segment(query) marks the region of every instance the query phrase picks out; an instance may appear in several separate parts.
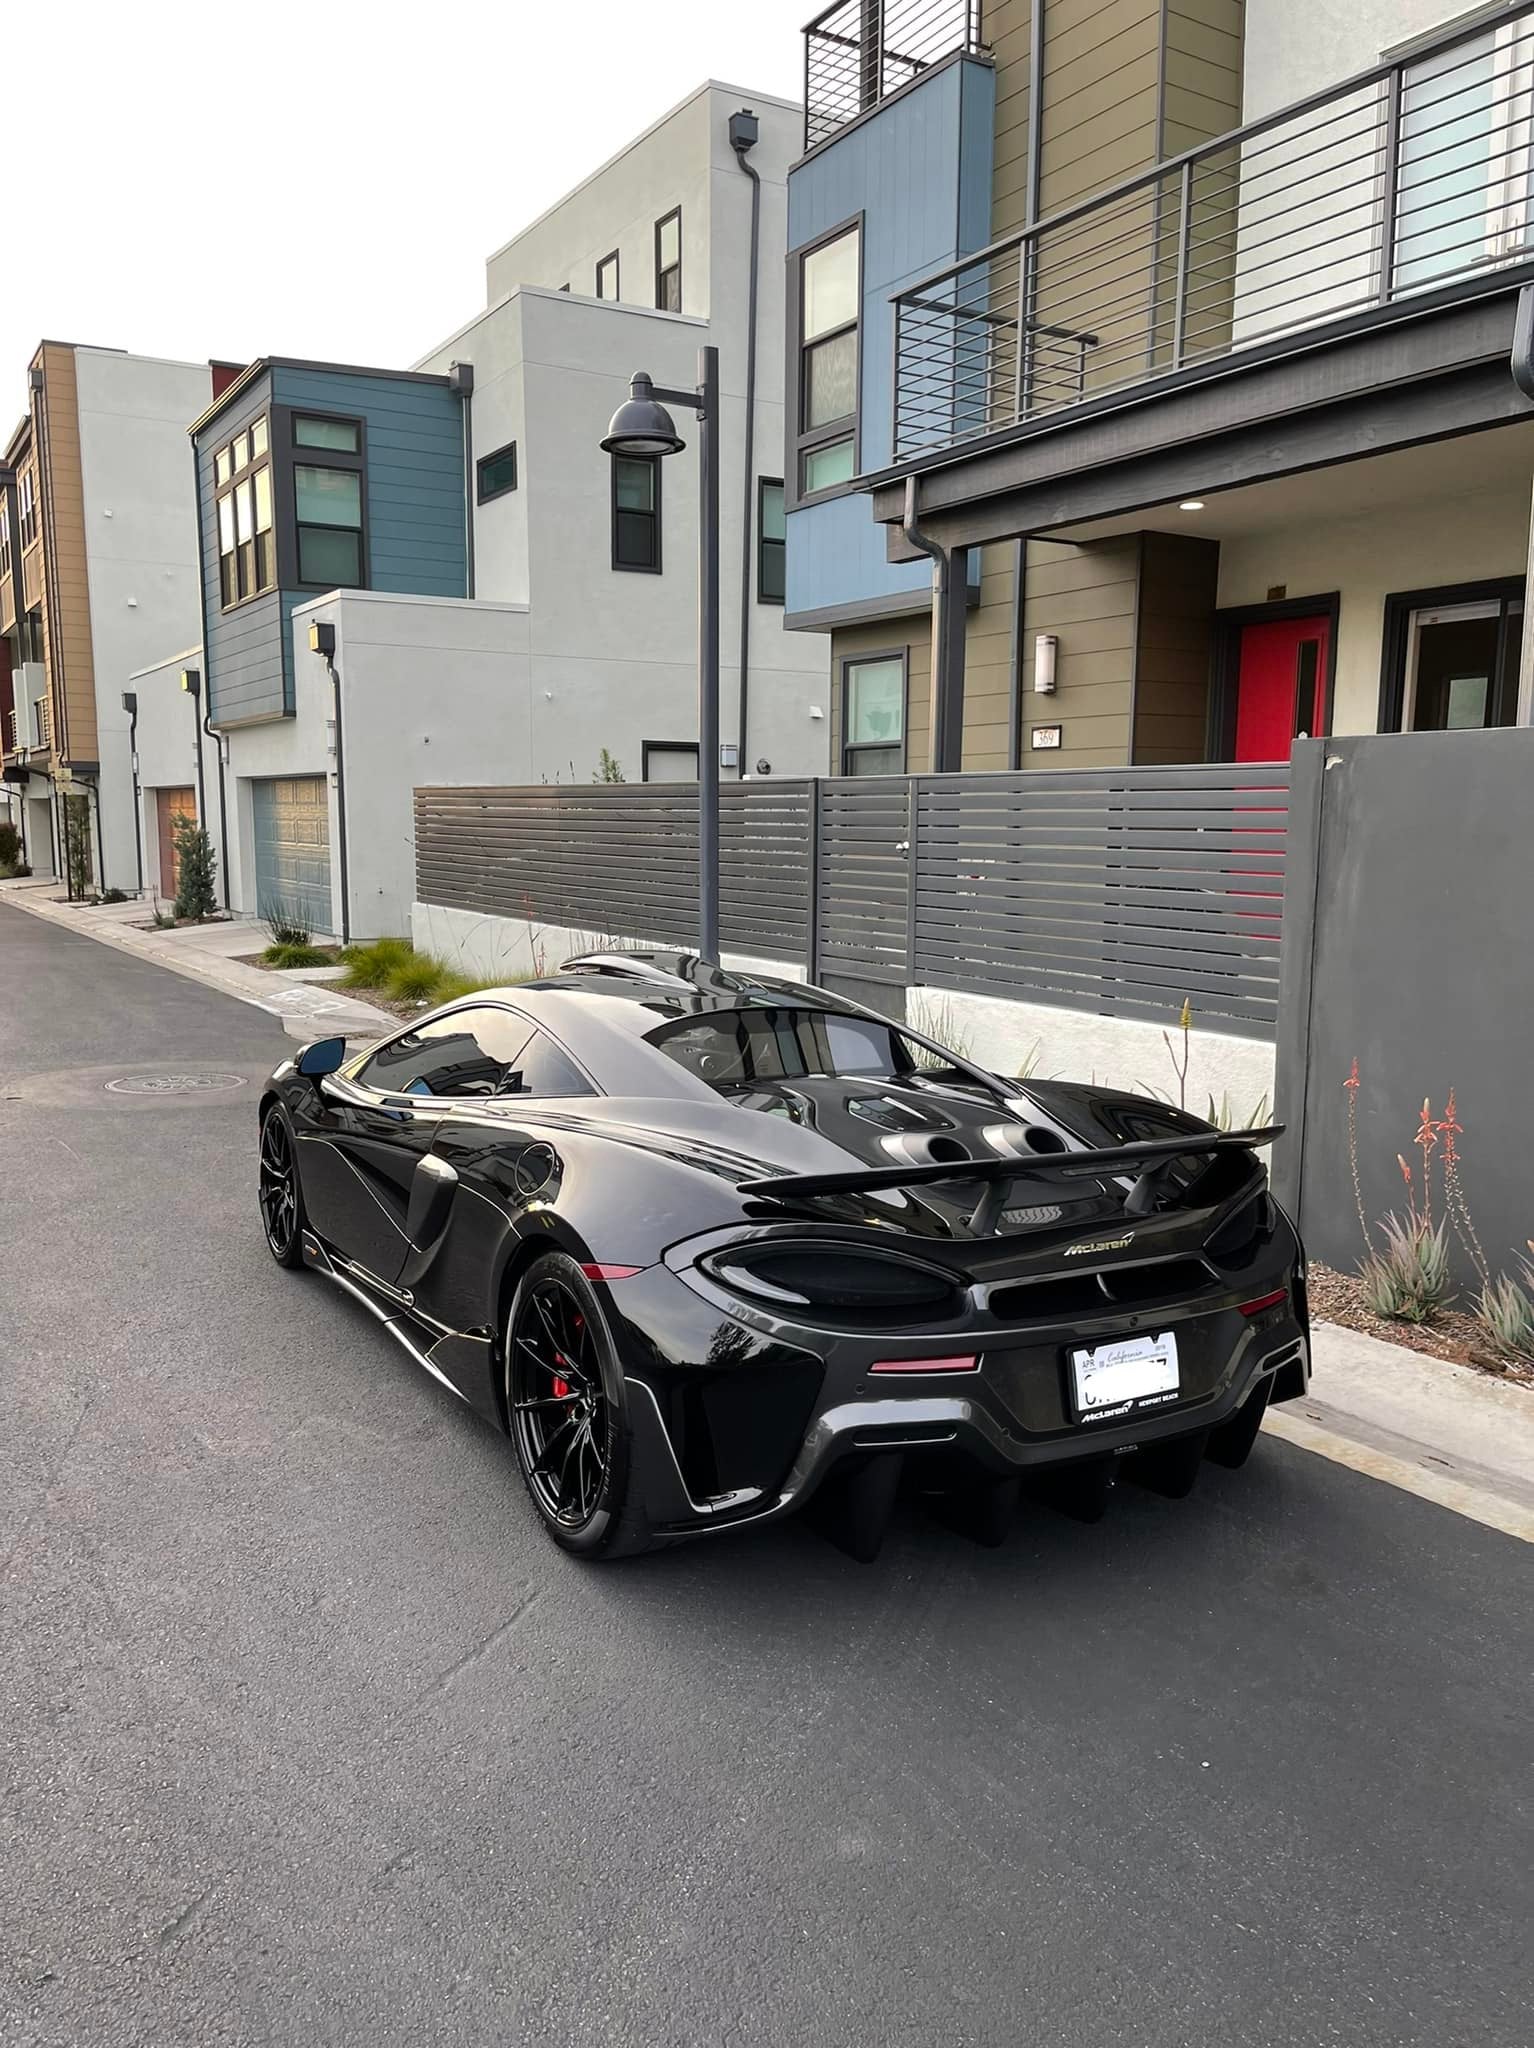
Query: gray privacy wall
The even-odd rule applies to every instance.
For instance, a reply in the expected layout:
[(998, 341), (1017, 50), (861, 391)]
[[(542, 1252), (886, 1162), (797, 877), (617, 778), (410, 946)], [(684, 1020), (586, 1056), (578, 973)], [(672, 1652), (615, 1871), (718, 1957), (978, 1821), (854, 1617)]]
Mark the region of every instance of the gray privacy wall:
[[(1350, 1270), (1363, 1250), (1349, 1159), (1347, 1079), (1357, 1059), (1356, 1111), (1363, 1200), (1370, 1219), (1405, 1206), (1399, 1153), (1421, 1171), (1413, 1139), (1424, 1096), (1440, 1119), (1449, 1088), (1455, 1089), (1462, 1181), (1480, 1239), (1493, 1268), (1510, 1266), (1534, 1227), (1534, 729), (1301, 741), (1294, 747), (1277, 1073), (1279, 1114), (1290, 1126), (1275, 1163), (1278, 1189), (1297, 1205), (1310, 1251), (1329, 1264)], [(1463, 1283), (1473, 1280), (1472, 1263), (1456, 1241), (1456, 1269)]]

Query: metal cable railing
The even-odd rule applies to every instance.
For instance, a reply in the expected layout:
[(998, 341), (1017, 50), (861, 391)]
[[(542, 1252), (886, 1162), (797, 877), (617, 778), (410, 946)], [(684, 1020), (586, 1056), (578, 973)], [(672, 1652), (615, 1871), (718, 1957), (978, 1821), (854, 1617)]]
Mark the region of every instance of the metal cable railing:
[(805, 150), (811, 149), (938, 62), (957, 51), (979, 50), (981, 0), (837, 0), (805, 27)]
[(1219, 138), (969, 257), (896, 296), (895, 459), (932, 451), (1199, 363), (1534, 258), (1534, 0), (1502, 16)]

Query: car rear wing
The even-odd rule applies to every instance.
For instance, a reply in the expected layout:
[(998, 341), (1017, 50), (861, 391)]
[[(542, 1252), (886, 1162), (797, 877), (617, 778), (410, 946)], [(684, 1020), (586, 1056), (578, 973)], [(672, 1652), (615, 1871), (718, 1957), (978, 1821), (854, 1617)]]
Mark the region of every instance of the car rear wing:
[(1149, 1213), (1159, 1189), (1160, 1175), (1177, 1159), (1215, 1155), (1226, 1150), (1255, 1150), (1282, 1135), (1286, 1126), (1278, 1124), (1232, 1133), (1214, 1131), (1143, 1141), (1116, 1147), (1043, 1153), (1025, 1158), (994, 1157), (812, 1174), (767, 1176), (738, 1182), (738, 1193), (780, 1199), (897, 1190), (955, 1180), (1014, 1181), (1045, 1176), (1057, 1178), (1138, 1176), (1125, 1204), (1128, 1213)]

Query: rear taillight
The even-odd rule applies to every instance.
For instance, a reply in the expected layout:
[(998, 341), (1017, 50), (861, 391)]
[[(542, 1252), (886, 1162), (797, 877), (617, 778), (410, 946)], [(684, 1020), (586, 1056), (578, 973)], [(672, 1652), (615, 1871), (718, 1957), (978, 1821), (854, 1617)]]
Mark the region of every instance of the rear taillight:
[(959, 1356), (877, 1361), (869, 1367), (870, 1374), (942, 1374), (978, 1371), (979, 1359), (974, 1355)]
[(1247, 1317), (1253, 1317), (1284, 1304), (1287, 1300), (1287, 1289), (1281, 1288), (1239, 1305), (1240, 1313)]
[(580, 1270), (587, 1279), (593, 1281), (611, 1282), (633, 1277), (643, 1269), (637, 1266), (607, 1263), (588, 1262), (582, 1264)]

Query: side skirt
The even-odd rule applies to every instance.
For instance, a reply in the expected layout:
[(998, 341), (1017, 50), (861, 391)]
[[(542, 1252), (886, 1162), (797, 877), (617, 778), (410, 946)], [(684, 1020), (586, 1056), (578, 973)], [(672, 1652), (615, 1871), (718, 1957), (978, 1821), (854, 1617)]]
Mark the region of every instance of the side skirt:
[(418, 1365), (459, 1399), (467, 1402), (467, 1397), (448, 1375), (434, 1362), (429, 1350), (422, 1349), (403, 1314), (392, 1313), (362, 1286), (338, 1269), (318, 1240), (306, 1231), (301, 1242), (304, 1264), (324, 1276), (358, 1302), (387, 1330)]

